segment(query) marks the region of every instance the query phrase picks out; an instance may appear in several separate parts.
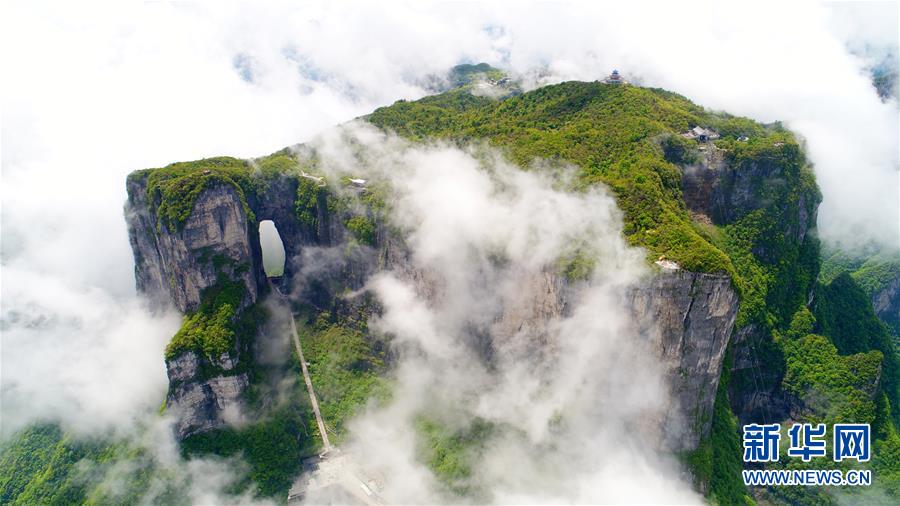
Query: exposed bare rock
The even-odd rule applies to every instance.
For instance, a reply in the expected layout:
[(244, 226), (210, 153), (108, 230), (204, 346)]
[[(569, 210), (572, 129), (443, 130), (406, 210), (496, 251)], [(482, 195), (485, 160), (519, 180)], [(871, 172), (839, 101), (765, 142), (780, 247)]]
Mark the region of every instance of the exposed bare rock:
[[(670, 388), (671, 405), (664, 426), (671, 430), (665, 443), (677, 451), (695, 449), (703, 436), (709, 433), (718, 383), (739, 305), (738, 296), (728, 275), (695, 273), (677, 268), (664, 268), (632, 290), (628, 301), (637, 332), (649, 341), (650, 347), (657, 355)], [(535, 358), (535, 354), (549, 355), (557, 351), (552, 335), (552, 324), (568, 315), (571, 292), (575, 288), (566, 277), (551, 270), (522, 272), (515, 276), (518, 295), (506, 300), (485, 330), (486, 341), (479, 344), (488, 360), (500, 349), (517, 357)], [(404, 255), (395, 250), (392, 255), (395, 272), (414, 285), (421, 297), (434, 301), (442, 293), (440, 280), (422, 271), (403, 265)]]
[[(256, 222), (249, 219), (239, 195), (228, 185), (213, 185), (198, 196), (193, 211), (179, 231), (156, 225), (156, 218), (146, 198), (146, 187), (139, 181), (129, 181), (128, 225), (135, 255), (138, 289), (162, 300), (170, 299), (183, 312), (198, 307), (203, 290), (214, 285), (222, 274), (246, 286), (245, 306), (251, 304), (265, 288)], [(671, 422), (685, 429), (688, 435), (675, 441), (677, 449), (693, 449), (709, 429), (716, 389), (738, 302), (728, 276), (692, 273), (679, 268), (665, 270), (635, 289), (630, 300), (639, 330), (648, 338), (672, 384)], [(284, 280), (298, 276), (313, 289), (314, 298), (305, 302), (349, 314), (360, 313), (341, 295), (347, 290), (357, 290), (376, 269), (389, 269), (400, 277), (412, 282), (423, 297), (438, 303), (444, 290), (439, 277), (415, 266), (403, 239), (379, 223), (374, 247), (358, 246), (350, 253), (341, 245), (348, 238), (340, 217), (331, 214), (324, 198), (319, 202), (315, 223), (300, 223), (293, 208), (298, 183), (290, 175), (268, 180), (264, 189), (248, 197), (248, 205), (258, 220), (273, 219), (282, 237), (288, 258)], [(474, 323), (473, 335), (488, 360), (499, 347), (530, 353), (552, 353), (554, 349), (548, 324), (566, 315), (571, 287), (566, 277), (549, 270), (523, 273), (516, 279), (528, 287), (496, 313)], [(212, 361), (193, 352), (184, 353), (167, 362), (170, 384), (168, 407), (181, 413), (177, 431), (180, 438), (222, 426), (238, 405), (248, 382), (246, 374), (233, 374), (241, 358), (235, 350)], [(315, 268), (332, 252), (337, 256), (336, 263), (323, 270)]]
[(244, 305), (252, 304), (257, 298), (261, 269), (258, 232), (244, 210), (240, 197), (232, 186), (224, 184), (215, 185), (203, 191), (196, 200), (193, 211), (179, 230), (170, 230), (166, 223), (159, 224), (147, 201), (145, 181), (128, 181), (129, 200), (126, 209), (130, 237), (135, 259), (135, 272), (138, 289), (159, 300), (170, 299), (179, 310), (187, 312), (199, 307), (203, 291), (216, 284), (222, 274), (244, 285), (246, 295)]
[[(697, 164), (682, 167), (682, 188), (685, 204), (698, 221), (724, 225), (734, 222), (755, 210), (772, 206), (771, 194), (778, 190), (792, 185), (787, 174), (789, 170), (775, 159), (763, 158), (738, 166), (729, 163), (726, 152), (710, 144)], [(780, 206), (786, 226), (787, 237), (796, 244), (803, 243), (809, 230), (816, 225), (818, 201), (811, 201), (801, 192), (795, 202), (783, 202)], [(770, 262), (775, 260), (775, 252), (757, 248), (754, 253)]]
[(677, 450), (688, 450), (696, 448), (701, 438), (709, 432), (718, 383), (726, 351), (738, 309), (738, 297), (727, 275), (704, 274), (681, 270), (669, 270), (651, 278), (633, 292), (632, 299), (633, 315), (643, 333), (648, 336), (660, 359), (671, 388), (671, 399), (674, 405), (666, 425), (675, 428), (679, 437), (668, 442)]
[(551, 337), (549, 324), (567, 314), (569, 285), (565, 277), (551, 271), (546, 270), (537, 272), (523, 272), (517, 276), (517, 292), (506, 304), (490, 327), (490, 332), (494, 345), (514, 350), (521, 355), (531, 355), (550, 354), (556, 352), (556, 346)]
[[(229, 417), (240, 410), (242, 396), (249, 383), (247, 374), (229, 375), (219, 375), (209, 378), (204, 377), (203, 359), (193, 352), (186, 352), (167, 362), (167, 370), (170, 382), (170, 387), (167, 399), (167, 409), (178, 414), (175, 430), (178, 439), (219, 427), (227, 423)], [(229, 358), (225, 363), (217, 362), (206, 366), (220, 369), (233, 368), (234, 364)]]

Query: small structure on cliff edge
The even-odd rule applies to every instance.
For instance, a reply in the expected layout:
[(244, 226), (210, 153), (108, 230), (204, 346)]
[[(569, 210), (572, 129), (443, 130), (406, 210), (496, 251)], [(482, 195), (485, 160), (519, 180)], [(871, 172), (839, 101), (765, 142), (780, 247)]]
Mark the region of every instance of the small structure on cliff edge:
[(307, 173), (301, 169), (301, 177), (314, 181), (318, 186), (322, 187), (327, 186), (324, 177), (315, 176), (311, 174)]
[(683, 137), (701, 142), (707, 142), (721, 138), (719, 134), (713, 130), (698, 126), (696, 126), (687, 132), (682, 134)]
[(614, 69), (610, 75), (603, 80), (604, 83), (609, 84), (628, 84), (621, 76), (618, 70)]
[(658, 260), (654, 262), (658, 266), (664, 271), (676, 271), (680, 269), (679, 264), (673, 261), (665, 259), (665, 256), (660, 256)]

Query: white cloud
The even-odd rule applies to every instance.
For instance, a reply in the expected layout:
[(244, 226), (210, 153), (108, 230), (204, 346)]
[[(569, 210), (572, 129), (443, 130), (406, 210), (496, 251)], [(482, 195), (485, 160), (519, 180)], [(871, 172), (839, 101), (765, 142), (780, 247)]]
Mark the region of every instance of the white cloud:
[(208, 5), (159, 3), (111, 4), (5, 2), (0, 18), (4, 77), (0, 94), (2, 149), (2, 374), (4, 431), (32, 417), (58, 413), (74, 426), (128, 423), (128, 413), (160, 402), (165, 388), (161, 349), (177, 321), (149, 317), (135, 300), (131, 258), (122, 214), (125, 175), (134, 169), (221, 154), (250, 156), (268, 153), (398, 99), (421, 97), (420, 79), (462, 61), (485, 61), (534, 77), (536, 67), (543, 81), (602, 78), (613, 66), (649, 85), (672, 89), (705, 106), (768, 121), (783, 120), (806, 139), (824, 196), (819, 223), (822, 237), (854, 243), (875, 239), (897, 247), (900, 227), (897, 102), (880, 103), (865, 74), (865, 62), (847, 52), (846, 43), (866, 36), (881, 44), (896, 26), (882, 15), (876, 27), (864, 14), (853, 20), (842, 11), (843, 26), (834, 27), (831, 7), (815, 3), (642, 2), (625, 4), (345, 4)]
[(3, 271), (5, 301), (2, 310), (2, 358), (3, 434), (7, 435), (35, 418), (54, 420), (62, 418), (67, 428), (82, 432), (95, 433), (128, 427), (162, 402), (167, 386), (164, 364), (159, 358), (165, 344), (177, 328), (180, 319), (174, 315), (152, 318), (135, 300), (117, 301), (106, 291), (95, 287), (78, 289), (55, 278), (15, 266), (5, 265)]
[[(422, 415), (452, 430), (465, 430), (475, 419), (489, 422), (496, 430), (475, 446), (471, 476), (462, 484), (473, 488), (480, 502), (523, 504), (528, 503), (699, 502), (673, 462), (664, 456), (661, 425), (671, 404), (658, 361), (630, 320), (626, 293), (646, 271), (643, 251), (627, 246), (621, 233), (622, 220), (613, 198), (600, 187), (580, 195), (556, 189), (578, 169), (557, 166), (555, 171), (522, 171), (503, 160), (498, 153), (486, 147), (414, 146), (355, 123), (312, 141), (330, 181), (350, 174), (390, 186), (390, 225), (402, 230), (412, 254), (410, 262), (373, 276), (367, 284), (384, 308), (368, 326), (376, 333), (389, 335), (397, 361), (390, 401), (351, 421), (349, 452), (372, 472), (386, 477), (385, 499), (392, 504), (458, 502), (457, 496), (447, 496), (422, 461), (417, 421)], [(572, 244), (580, 244), (584, 255), (597, 263), (588, 280), (565, 287), (555, 281), (560, 259), (572, 254)]]

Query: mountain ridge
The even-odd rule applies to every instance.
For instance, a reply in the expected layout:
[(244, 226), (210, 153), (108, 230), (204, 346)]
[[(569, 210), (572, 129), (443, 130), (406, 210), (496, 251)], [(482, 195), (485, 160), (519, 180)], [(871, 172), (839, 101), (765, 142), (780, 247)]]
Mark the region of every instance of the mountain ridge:
[[(541, 171), (543, 159), (575, 166), (577, 174), (568, 191), (582, 192), (597, 184), (609, 188), (622, 211), (626, 241), (645, 250), (655, 274), (631, 294), (637, 320), (653, 319), (661, 330), (651, 338), (674, 388), (688, 436), (676, 445), (699, 490), (723, 503), (778, 493), (744, 489), (740, 477), (738, 422), (833, 419), (827, 408), (843, 405), (836, 396), (822, 411), (808, 392), (837, 392), (855, 398), (855, 412), (881, 429), (883, 444), (897, 444), (889, 407), (896, 404), (896, 357), (883, 339), (831, 352), (832, 340), (840, 344), (850, 330), (836, 327), (826, 308), (869, 303), (867, 299), (846, 301), (816, 283), (821, 259), (814, 226), (820, 195), (800, 141), (778, 124), (766, 125), (721, 113), (712, 113), (671, 92), (622, 84), (568, 82), (495, 98), (474, 94), (467, 80), (458, 88), (436, 95), (379, 108), (361, 120), (415, 143), (486, 144), (526, 171)], [(138, 289), (161, 305), (171, 302), (188, 316), (165, 353), (170, 382), (166, 408), (182, 414), (176, 430), (188, 455), (249, 453), (255, 481), (264, 495), (283, 493), (297, 467), (265, 461), (266, 445), (256, 440), (274, 429), (289, 445), (282, 453), (296, 460), (315, 450), (314, 438), (297, 432), (309, 421), (302, 395), (292, 390), (295, 408), (273, 407), (267, 378), (296, 374), (295, 366), (259, 364), (257, 349), (260, 331), (270, 317), (260, 302), (267, 291), (257, 230), (259, 221), (273, 219), (283, 239), (288, 259), (301, 257), (308, 246), (348, 245), (338, 277), (320, 279), (292, 300), (301, 316), (304, 344), (315, 349), (311, 359), (330, 372), (313, 378), (335, 394), (322, 400), (325, 417), (340, 432), (362, 399), (386, 394), (380, 378), (391, 361), (387, 344), (372, 337), (366, 322), (379, 308), (370, 296), (350, 303), (339, 294), (360, 289), (368, 274), (389, 265), (407, 273), (425, 293), (435, 292), (427, 273), (408, 268), (409, 249), (385, 219), (390, 196), (371, 181), (358, 192), (350, 180), (319, 182), (316, 150), (302, 144), (251, 160), (220, 157), (136, 171), (127, 177), (127, 217)], [(586, 260), (576, 254), (546, 274), (549, 288), (534, 304), (564, 314), (567, 288), (577, 284)], [(872, 381), (853, 386), (817, 374), (838, 361), (862, 364), (864, 355)], [(264, 414), (244, 429), (230, 428), (228, 408), (242, 403)], [(699, 142), (682, 135), (697, 126), (712, 129), (720, 138)], [(522, 325), (529, 308), (506, 314), (498, 327)], [(853, 328), (875, 328), (874, 312), (861, 310)], [(279, 286), (290, 288), (301, 270), (287, 265)], [(655, 262), (674, 262), (675, 272), (653, 266)], [(832, 361), (808, 364), (804, 357), (816, 355)], [(352, 199), (332, 188), (353, 189)]]

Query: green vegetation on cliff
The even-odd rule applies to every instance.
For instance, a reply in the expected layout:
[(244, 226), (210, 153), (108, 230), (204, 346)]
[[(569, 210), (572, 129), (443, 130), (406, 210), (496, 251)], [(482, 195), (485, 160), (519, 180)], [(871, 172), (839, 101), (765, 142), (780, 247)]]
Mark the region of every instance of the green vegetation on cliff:
[(497, 81), (507, 76), (504, 72), (486, 63), (480, 63), (478, 64), (461, 64), (452, 68), (448, 75), (448, 80), (451, 87), (455, 88), (459, 88), (468, 86), (483, 80), (488, 80)]
[(505, 151), (514, 162), (526, 168), (538, 158), (573, 163), (581, 169), (579, 186), (584, 187), (596, 182), (603, 182), (612, 189), (624, 214), (626, 236), (630, 243), (646, 247), (653, 259), (662, 255), (693, 271), (735, 273), (731, 259), (707, 237), (691, 219), (681, 195), (681, 170), (674, 163), (691, 158), (695, 146), (679, 135), (697, 124), (721, 129), (726, 137), (721, 141), (727, 144), (735, 135), (755, 135), (751, 148), (735, 147), (736, 157), (744, 159), (768, 155), (772, 149), (780, 157), (799, 167), (805, 164), (800, 152), (792, 138), (783, 131), (771, 131), (749, 120), (709, 113), (679, 95), (657, 89), (578, 82), (566, 82), (497, 101), (474, 96), (461, 89), (413, 102), (402, 101), (377, 110), (367, 117), (371, 123), (415, 140), (442, 139), (457, 141), (484, 139)]
[[(113, 437), (91, 438), (68, 435), (55, 425), (35, 425), (13, 435), (0, 448), (0, 504), (21, 505), (46, 504), (185, 504), (191, 484), (180, 463), (150, 454), (158, 450), (135, 445), (154, 443), (117, 440)], [(296, 388), (289, 402), (266, 413), (264, 417), (239, 428), (227, 428), (212, 431), (189, 438), (182, 443), (182, 451), (185, 457), (206, 456), (235, 457), (247, 464), (245, 473), (243, 467), (235, 466), (237, 481), (224, 484), (228, 493), (241, 493), (252, 488), (259, 495), (269, 497), (283, 497), (298, 472), (303, 458), (313, 454), (312, 440), (306, 427), (307, 410), (302, 391)]]
[[(880, 384), (892, 407), (900, 406), (900, 362), (892, 335), (887, 325), (880, 321), (874, 313), (870, 299), (850, 275), (844, 273), (839, 275), (826, 285), (819, 285), (814, 310), (816, 321), (816, 331), (829, 337), (834, 344), (838, 352), (845, 355), (876, 350), (883, 356), (883, 365)], [(895, 410), (894, 415), (895, 423), (900, 423), (900, 417)]]
[(250, 469), (243, 482), (237, 484), (234, 491), (244, 490), (249, 486), (255, 486), (259, 495), (273, 497), (285, 495), (296, 475), (300, 473), (302, 459), (313, 454), (312, 439), (306, 424), (308, 410), (300, 389), (294, 388), (289, 401), (268, 412), (260, 419), (240, 428), (227, 427), (192, 436), (183, 441), (181, 445), (183, 454), (188, 457), (193, 456), (215, 455), (221, 457), (241, 457)]
[(494, 425), (481, 419), (475, 419), (469, 426), (462, 429), (452, 430), (443, 424), (425, 416), (420, 416), (414, 421), (418, 439), (417, 456), (433, 471), (439, 482), (456, 495), (469, 495), (478, 493), (471, 484), (472, 470), (471, 462), (476, 460), (477, 455), (485, 451), (484, 443), (495, 429)]
[(736, 281), (742, 297), (741, 306), (737, 324), (738, 328), (754, 322), (769, 327), (785, 329), (796, 310), (804, 304), (818, 272), (818, 243), (804, 227), (814, 227), (815, 222), (800, 223), (800, 216), (813, 217), (820, 197), (814, 178), (798, 145), (779, 131), (772, 134), (774, 143), (722, 141), (727, 148), (726, 160), (736, 173), (761, 174), (753, 177), (752, 185), (754, 208), (729, 210), (736, 216), (722, 228), (718, 241), (735, 265), (737, 276)]
[[(783, 431), (793, 422), (826, 423), (830, 428), (833, 423), (870, 423), (873, 431), (874, 449), (872, 462), (863, 464), (835, 463), (829, 458), (806, 463), (783, 454), (779, 462), (766, 467), (788, 469), (846, 469), (860, 467), (874, 470), (874, 494), (896, 494), (900, 489), (897, 461), (892, 451), (896, 436), (895, 422), (891, 414), (891, 371), (896, 360), (891, 349), (888, 356), (876, 348), (868, 345), (860, 346), (856, 354), (835, 344), (843, 341), (830, 325), (821, 323), (807, 307), (800, 307), (785, 333), (776, 331), (775, 348), (784, 360), (784, 373), (781, 386), (791, 405), (791, 420), (782, 421)], [(865, 504), (868, 492), (853, 487), (833, 488), (795, 486), (791, 487), (768, 487), (767, 492), (771, 498), (793, 504), (839, 504), (838, 494), (849, 494), (847, 501)], [(860, 304), (869, 304), (865, 296), (845, 286), (835, 292), (819, 285), (816, 296), (821, 301), (837, 296), (843, 305), (854, 299)], [(856, 320), (851, 309), (845, 322), (846, 328), (862, 328), (877, 322), (872, 315)], [(830, 338), (812, 332), (829, 331)], [(823, 313), (817, 307), (816, 316)]]
[(318, 210), (319, 202), (327, 195), (327, 189), (309, 178), (300, 177), (298, 180), (297, 196), (295, 202), (295, 213), (300, 222), (312, 230), (317, 230), (318, 224)]
[[(647, 248), (651, 260), (663, 256), (692, 271), (729, 273), (742, 299), (737, 328), (755, 325), (754, 354), (770, 371), (771, 388), (777, 389), (786, 364), (783, 350), (770, 336), (787, 329), (795, 312), (806, 304), (818, 272), (818, 242), (808, 229), (814, 226), (815, 209), (821, 198), (812, 172), (796, 139), (779, 125), (764, 126), (747, 119), (710, 113), (674, 93), (636, 87), (570, 82), (495, 101), (458, 91), (379, 109), (367, 118), (374, 124), (415, 140), (442, 139), (457, 143), (485, 139), (519, 165), (528, 168), (535, 158), (568, 162), (580, 168), (579, 188), (602, 182), (612, 190), (624, 215), (624, 231), (629, 243)], [(742, 503), (749, 498), (740, 480), (740, 446), (736, 420), (730, 409), (726, 389), (729, 385), (727, 370), (716, 398), (711, 435), (687, 459), (699, 481), (706, 484), (710, 497), (727, 504)], [(682, 193), (682, 175), (686, 165), (697, 164), (709, 154), (679, 134), (697, 125), (715, 128), (722, 136), (715, 144), (726, 167), (718, 176), (719, 194), (733, 196), (733, 201), (709, 204), (728, 207), (710, 209), (712, 223), (695, 222)], [(734, 388), (760, 388), (756, 378), (737, 373)]]
[[(818, 242), (807, 229), (814, 226), (815, 210), (820, 198), (812, 172), (796, 139), (779, 125), (764, 126), (747, 119), (709, 113), (680, 96), (660, 90), (577, 82), (550, 86), (499, 101), (473, 97), (463, 92), (452, 92), (414, 102), (401, 102), (376, 111), (367, 118), (374, 124), (413, 139), (444, 139), (457, 142), (484, 139), (502, 150), (516, 163), (527, 168), (536, 158), (574, 163), (580, 170), (579, 188), (602, 182), (612, 190), (624, 215), (624, 231), (629, 243), (647, 248), (651, 260), (663, 256), (692, 271), (729, 273), (742, 299), (737, 328), (754, 325), (760, 336), (754, 353), (771, 371), (772, 388), (778, 389), (785, 362), (784, 352), (769, 336), (787, 329), (796, 310), (804, 307), (818, 272)], [(737, 420), (731, 412), (726, 390), (731, 382), (726, 369), (716, 397), (711, 433), (687, 459), (699, 482), (707, 485), (709, 496), (726, 505), (750, 501), (740, 478), (740, 443)], [(686, 165), (696, 165), (709, 154), (679, 134), (697, 125), (715, 128), (722, 136), (715, 144), (727, 168), (717, 175), (720, 195), (734, 195), (734, 201), (718, 203), (727, 209), (710, 209), (712, 223), (695, 222), (682, 194), (682, 175)], [(734, 388), (758, 388), (757, 379), (736, 375)]]
[[(829, 244), (822, 252), (823, 260), (822, 268), (819, 278), (820, 282), (827, 284), (843, 273), (848, 274), (872, 301), (884, 291), (890, 289), (891, 284), (900, 282), (900, 252), (894, 251), (888, 251), (874, 247), (870, 247), (854, 253), (848, 253)], [(894, 340), (899, 347), (900, 345), (900, 324), (900, 311), (896, 311), (896, 303), (880, 310), (879, 315), (886, 324), (890, 326), (895, 335)]]
[(138, 170), (129, 175), (129, 181), (146, 180), (146, 188), (147, 198), (157, 218), (157, 228), (166, 225), (171, 231), (180, 230), (192, 212), (197, 199), (205, 190), (220, 186), (230, 187), (235, 191), (241, 202), (245, 213), (251, 222), (255, 221), (255, 217), (248, 204), (248, 196), (253, 195), (265, 187), (267, 178), (294, 171), (298, 164), (286, 149), (268, 156), (251, 160), (246, 160), (229, 157), (217, 157), (188, 162), (177, 162), (161, 168)]
[(86, 491), (76, 478), (73, 468), (83, 459), (95, 457), (105, 449), (102, 445), (80, 444), (73, 444), (66, 441), (60, 429), (54, 426), (37, 426), (25, 430), (4, 446), (0, 463), (0, 504), (77, 503), (83, 502), (86, 497)]
[(171, 230), (179, 230), (193, 210), (194, 204), (203, 191), (218, 185), (226, 185), (232, 187), (237, 193), (249, 218), (253, 215), (247, 204), (245, 190), (249, 185), (250, 166), (247, 161), (228, 157), (219, 157), (190, 162), (180, 162), (158, 169), (149, 169), (132, 173), (131, 178), (146, 177), (148, 200), (154, 208), (157, 218), (157, 227), (165, 225)]
[[(0, 447), (0, 504), (9, 505), (54, 504), (136, 504), (149, 489), (151, 479), (160, 472), (147, 457), (144, 450), (104, 438), (77, 438), (64, 433), (57, 425), (43, 424), (29, 427), (14, 435)], [(109, 475), (115, 477), (116, 483), (105, 483), (103, 478)]]
[(878, 481), (880, 489), (885, 491), (890, 497), (900, 497), (900, 434), (893, 431), (875, 443), (875, 449), (872, 466), (873, 472), (878, 477)]
[(192, 314), (185, 316), (182, 325), (166, 347), (165, 356), (169, 360), (186, 351), (195, 351), (206, 357), (217, 358), (224, 353), (233, 352), (235, 346), (236, 326), (240, 325), (236, 313), (244, 295), (244, 289), (241, 283), (229, 280), (223, 276), (217, 285), (208, 289), (203, 295), (200, 307)]
[[(699, 480), (717, 502), (731, 504), (750, 501), (739, 474), (741, 468), (738, 423), (729, 406), (728, 390), (788, 394), (799, 416), (814, 421), (874, 422), (879, 437), (874, 466), (896, 474), (898, 440), (890, 416), (897, 411), (897, 358), (888, 334), (875, 318), (868, 298), (897, 272), (897, 264), (886, 262), (855, 263), (852, 275), (831, 274), (827, 263), (828, 284), (818, 286), (819, 244), (812, 229), (820, 194), (798, 141), (779, 125), (764, 126), (750, 120), (706, 111), (678, 95), (658, 89), (576, 82), (563, 83), (496, 100), (470, 94), (472, 77), (494, 69), (459, 68), (462, 88), (413, 102), (403, 101), (377, 110), (366, 118), (375, 125), (416, 141), (486, 142), (529, 171), (541, 159), (573, 164), (578, 170), (577, 191), (602, 182), (611, 189), (624, 215), (624, 232), (629, 243), (647, 248), (650, 260), (663, 255), (691, 271), (729, 273), (742, 299), (736, 328), (752, 330), (747, 342), (758, 365), (730, 375), (726, 364), (715, 401), (711, 434), (687, 460)], [(318, 309), (319, 318), (302, 324), (304, 343), (328, 428), (343, 435), (343, 424), (369, 397), (383, 395), (387, 389), (379, 375), (384, 352), (366, 338), (364, 325), (350, 324)], [(148, 178), (147, 191), (160, 223), (176, 228), (186, 221), (200, 192), (219, 182), (234, 187), (246, 207), (262, 180), (258, 173), (288, 172), (297, 162), (283, 152), (253, 163), (225, 158), (179, 164), (131, 176)], [(712, 127), (723, 135), (715, 144), (731, 177), (717, 180), (726, 195), (739, 183), (746, 203), (725, 202), (701, 220), (688, 208), (681, 190), (684, 166), (699, 164), (708, 153), (679, 134), (696, 125)], [(313, 180), (300, 177), (294, 212), (303, 225), (318, 231), (322, 209), (338, 214), (357, 244), (373, 244), (377, 228), (372, 205), (363, 211), (329, 194)], [(419, 426), (424, 458), (448, 487), (457, 487), (468, 474), (465, 458), (469, 433), (453, 432), (423, 418)], [(211, 303), (189, 317), (170, 346), (175, 350), (196, 349), (210, 355), (228, 348), (234, 337), (227, 303)], [(276, 450), (254, 441), (282, 441), (277, 424), (259, 432), (248, 429), (222, 434), (221, 443), (210, 432), (185, 447), (228, 456), (242, 450), (252, 455)], [(580, 279), (591, 266), (577, 251), (557, 266), (570, 280)], [(265, 493), (284, 485), (286, 477), (258, 470), (255, 479)], [(828, 501), (824, 493), (790, 490), (777, 497), (794, 501)]]
[(877, 318), (866, 294), (849, 274), (842, 273), (827, 284), (819, 287), (814, 313), (820, 332), (829, 336), (840, 352), (845, 354), (877, 349), (884, 351), (892, 347), (889, 334), (882, 323)]
[(783, 382), (784, 389), (799, 400), (807, 414), (804, 421), (832, 424), (836, 422), (875, 423), (875, 406), (874, 395), (881, 372), (882, 354), (878, 351), (842, 356), (831, 342), (823, 336), (809, 334), (804, 336), (783, 338), (782, 344), (787, 364), (787, 369)]
[(301, 321), (299, 329), (305, 357), (309, 363), (310, 375), (318, 397), (323, 418), (328, 428), (334, 432), (331, 436), (334, 443), (339, 443), (346, 434), (345, 423), (364, 406), (369, 399), (384, 399), (390, 394), (387, 380), (379, 374), (384, 371), (385, 350), (383, 346), (373, 342), (351, 323), (335, 321), (328, 314), (323, 314), (314, 322), (308, 323)]
[(260, 335), (283, 336), (284, 328), (277, 325), (269, 328), (265, 319), (258, 315), (253, 320), (249, 317), (261, 309), (252, 305), (242, 316), (246, 323), (235, 329), (242, 347), (240, 364), (236, 369), (243, 369), (248, 373), (249, 385), (243, 396), (244, 405), (242, 422), (191, 436), (181, 442), (182, 455), (186, 457), (237, 457), (247, 464), (246, 472), (238, 483), (233, 484), (231, 492), (243, 492), (254, 486), (256, 494), (267, 497), (283, 497), (300, 470), (302, 459), (314, 455), (317, 450), (310, 407), (300, 372), (299, 360), (293, 350), (282, 362), (272, 363), (271, 358), (260, 362), (258, 355), (265, 352), (272, 343), (260, 343)]
[(831, 246), (823, 247), (822, 256), (822, 266), (818, 280), (826, 285), (843, 273), (849, 274), (869, 297), (883, 289), (892, 281), (900, 277), (900, 253), (894, 252), (864, 250), (856, 254), (850, 254)]

